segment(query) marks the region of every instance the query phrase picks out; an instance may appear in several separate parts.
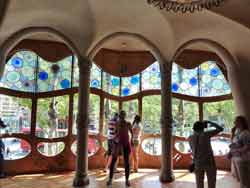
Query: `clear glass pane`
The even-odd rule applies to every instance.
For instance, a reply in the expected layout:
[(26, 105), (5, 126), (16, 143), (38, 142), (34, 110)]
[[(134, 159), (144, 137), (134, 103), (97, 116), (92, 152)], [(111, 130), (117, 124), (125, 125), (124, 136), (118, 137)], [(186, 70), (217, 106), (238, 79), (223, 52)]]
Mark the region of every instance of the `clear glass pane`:
[(1, 133), (22, 133), (27, 134), (30, 132), (31, 120), (31, 113), (32, 103), (31, 99), (29, 99), (13, 97), (5, 95), (0, 95), (0, 115), (3, 122), (8, 126), (4, 129), (0, 129)]
[(107, 99), (105, 99), (104, 104), (104, 122), (105, 120), (104, 125), (104, 133), (106, 136), (107, 132), (108, 122), (111, 120), (114, 115), (114, 114), (119, 112), (119, 103), (116, 101), (111, 100)]
[(56, 142), (52, 143), (40, 142), (42, 143), (38, 143), (37, 148), (37, 149), (41, 154), (46, 156), (49, 157), (55, 156), (59, 154), (64, 150), (65, 146), (64, 142)]
[(108, 93), (114, 95), (119, 96), (120, 80), (120, 78), (115, 76), (113, 76), (105, 72), (103, 72), (103, 90)]
[(48, 62), (39, 57), (39, 66), (37, 78), (38, 90), (38, 92), (42, 92), (58, 90), (63, 89), (71, 88), (71, 81), (72, 61), (72, 56), (70, 56), (56, 63), (50, 62)]
[(144, 152), (150, 155), (160, 156), (162, 153), (161, 143), (161, 139), (159, 138), (147, 138), (143, 140), (142, 143), (142, 148)]
[(214, 137), (216, 138), (212, 138), (211, 143), (211, 147), (212, 145), (213, 152), (215, 156), (220, 156), (228, 154), (229, 150), (230, 150), (229, 145), (231, 144), (231, 140), (227, 138), (223, 137)]
[[(100, 145), (99, 141), (93, 138), (88, 138), (88, 157), (92, 156), (100, 149)], [(72, 144), (71, 148), (72, 152), (76, 155), (77, 142), (76, 141)]]
[(30, 92), (34, 92), (35, 90), (35, 79), (36, 65), (37, 57), (35, 53), (27, 51), (20, 51), (13, 55), (6, 64), (5, 66), (4, 73), (1, 79), (0, 86), (14, 90)]
[(142, 106), (142, 117), (143, 131), (146, 133), (160, 133), (160, 127), (161, 109), (161, 96), (159, 95), (152, 95), (154, 96), (149, 96), (143, 97)]
[(124, 102), (122, 104), (122, 109), (126, 112), (127, 116), (127, 121), (130, 121), (132, 124), (132, 122), (134, 119), (135, 115), (138, 115), (138, 100), (132, 100)]
[(190, 69), (185, 69), (174, 63), (173, 62), (172, 71), (172, 92), (177, 93), (194, 96), (199, 96), (198, 83), (198, 68)]
[(128, 96), (139, 92), (140, 80), (140, 76), (138, 75), (140, 74), (129, 77), (122, 77), (122, 96)]
[(67, 135), (68, 131), (68, 119), (69, 101), (69, 97), (65, 95), (66, 96), (62, 96), (50, 98), (44, 98), (38, 99), (37, 106), (37, 114), (36, 119), (37, 117), (36, 128), (36, 136), (46, 138), (54, 138), (63, 137)]
[[(98, 133), (99, 131), (99, 124), (100, 106), (100, 97), (98, 95), (90, 94), (89, 112), (89, 132)], [(78, 110), (78, 94), (75, 94), (74, 97), (74, 103), (73, 124), (73, 134), (75, 134), (77, 133), (76, 126), (76, 121)]]
[(150, 66), (143, 71), (142, 74), (142, 90), (156, 89), (160, 89), (161, 87), (161, 79), (159, 63), (157, 62), (156, 62)]
[(182, 153), (186, 154), (191, 153), (191, 149), (189, 143), (186, 141), (179, 141), (175, 142), (175, 147), (177, 150), (178, 151), (181, 153)]
[(1, 139), (5, 147), (5, 151), (4, 149), (3, 154), (5, 160), (15, 160), (23, 158), (27, 156), (31, 151), (31, 147), (29, 143), (25, 140), (17, 138), (11, 137), (9, 138), (5, 138)]
[(182, 100), (180, 99), (172, 98), (172, 107), (173, 129), (173, 133), (178, 136), (182, 136), (187, 137), (193, 132), (192, 128), (194, 123), (195, 122), (199, 120), (199, 114), (198, 103), (193, 102), (189, 101)]
[(74, 69), (73, 67), (74, 71), (73, 76), (74, 77), (73, 80), (73, 85), (74, 87), (78, 87), (79, 85), (79, 72), (78, 59), (75, 55), (73, 58)]
[(204, 119), (216, 122), (224, 127), (224, 131), (227, 132), (231, 132), (231, 128), (234, 126), (233, 122), (236, 114), (235, 111), (235, 107), (233, 101), (234, 100), (224, 100), (226, 101), (208, 103), (204, 103), (203, 108)]
[(101, 89), (101, 70), (100, 68), (96, 66), (97, 65), (93, 63), (92, 65), (90, 79), (90, 87), (95, 88)]

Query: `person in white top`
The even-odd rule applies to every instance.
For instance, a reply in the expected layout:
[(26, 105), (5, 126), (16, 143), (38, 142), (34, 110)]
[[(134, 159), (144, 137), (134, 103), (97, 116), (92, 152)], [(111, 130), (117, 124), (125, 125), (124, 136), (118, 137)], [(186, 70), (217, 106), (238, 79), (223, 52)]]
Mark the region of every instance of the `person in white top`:
[(141, 130), (141, 117), (138, 115), (136, 115), (132, 124), (132, 128), (133, 136), (131, 140), (132, 152), (132, 165), (134, 172), (138, 172), (138, 150), (140, 142)]
[(238, 157), (237, 164), (239, 171), (239, 175), (241, 188), (250, 188), (250, 131), (246, 118), (243, 116), (237, 116), (234, 121), (235, 127), (234, 129), (238, 129), (239, 131), (239, 136), (237, 142), (230, 145), (230, 155)]

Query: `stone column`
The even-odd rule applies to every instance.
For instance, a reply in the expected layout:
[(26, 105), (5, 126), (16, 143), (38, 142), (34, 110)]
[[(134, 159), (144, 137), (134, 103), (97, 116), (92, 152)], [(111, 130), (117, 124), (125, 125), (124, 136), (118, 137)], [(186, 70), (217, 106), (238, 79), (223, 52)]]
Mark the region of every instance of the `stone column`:
[(172, 64), (168, 62), (164, 62), (160, 64), (161, 74), (161, 131), (162, 153), (161, 164), (160, 181), (163, 182), (171, 182), (174, 180), (173, 169), (173, 162), (172, 158), (173, 152), (172, 147), (173, 143), (172, 132), (172, 109), (171, 102), (172, 98), (171, 93), (171, 74)]
[(77, 147), (76, 168), (76, 172), (73, 184), (74, 187), (80, 187), (89, 184), (88, 171), (88, 150), (87, 152), (88, 144), (88, 131), (89, 115), (88, 111), (89, 103), (89, 96), (90, 90), (89, 86), (90, 80), (90, 76), (91, 62), (87, 59), (83, 57), (78, 57), (79, 69), (79, 93), (78, 104), (77, 125)]

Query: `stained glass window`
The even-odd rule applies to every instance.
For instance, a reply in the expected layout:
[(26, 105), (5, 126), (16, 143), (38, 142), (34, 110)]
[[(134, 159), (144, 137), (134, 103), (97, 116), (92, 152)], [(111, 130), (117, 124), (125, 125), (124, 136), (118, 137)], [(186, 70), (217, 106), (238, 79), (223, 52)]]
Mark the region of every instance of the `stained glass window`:
[(39, 62), (39, 66), (37, 78), (38, 88), (38, 92), (43, 92), (57, 90), (70, 88), (71, 86), (71, 79), (72, 61), (72, 57), (70, 56), (56, 63), (54, 63), (48, 62), (39, 57), (38, 62)]
[(36, 59), (37, 55), (32, 52), (26, 51), (20, 51), (22, 52), (18, 52), (10, 58), (10, 60), (6, 63), (4, 73), (1, 80), (0, 85), (1, 87), (5, 87), (10, 89), (22, 91), (33, 92), (35, 91), (35, 79), (36, 63)]
[(199, 67), (200, 83), (201, 90), (200, 91), (200, 96), (204, 97), (211, 96), (216, 96), (230, 94), (231, 92), (230, 87), (225, 78), (219, 67), (217, 66), (215, 62), (209, 61), (204, 63)]
[(103, 72), (103, 89), (104, 91), (109, 93), (110, 94), (119, 96), (120, 80), (120, 78), (109, 74), (105, 72)]
[(198, 68), (190, 69), (184, 69), (176, 64), (174, 62), (172, 69), (172, 92), (177, 93), (194, 96), (199, 96), (198, 87)]
[(185, 69), (181, 67), (176, 64), (173, 64), (172, 75), (172, 92), (177, 93), (194, 96), (206, 97), (223, 95), (230, 94), (231, 92), (230, 87), (220, 69), (216, 64), (216, 62), (208, 61), (193, 69)]
[(161, 78), (159, 64), (160, 63), (156, 62), (150, 66), (143, 71), (142, 74), (142, 90), (155, 89), (160, 89), (161, 87)]
[(138, 92), (139, 92), (140, 80), (140, 75), (133, 75), (135, 76), (127, 77), (122, 77), (122, 90), (121, 92), (122, 96), (126, 96), (134, 94)]
[(100, 68), (96, 66), (97, 65), (93, 63), (92, 65), (90, 79), (90, 87), (95, 88), (101, 89), (101, 70)]

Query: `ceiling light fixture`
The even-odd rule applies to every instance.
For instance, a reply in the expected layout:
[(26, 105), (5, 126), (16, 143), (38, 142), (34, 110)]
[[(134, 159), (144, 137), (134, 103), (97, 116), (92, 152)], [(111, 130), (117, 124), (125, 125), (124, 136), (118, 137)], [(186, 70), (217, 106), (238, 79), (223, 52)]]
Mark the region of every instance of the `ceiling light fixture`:
[(184, 13), (189, 12), (193, 13), (195, 11), (200, 11), (203, 9), (209, 9), (213, 7), (217, 7), (225, 0), (147, 0), (148, 3), (160, 8), (160, 9), (164, 9), (168, 11), (180, 12)]

